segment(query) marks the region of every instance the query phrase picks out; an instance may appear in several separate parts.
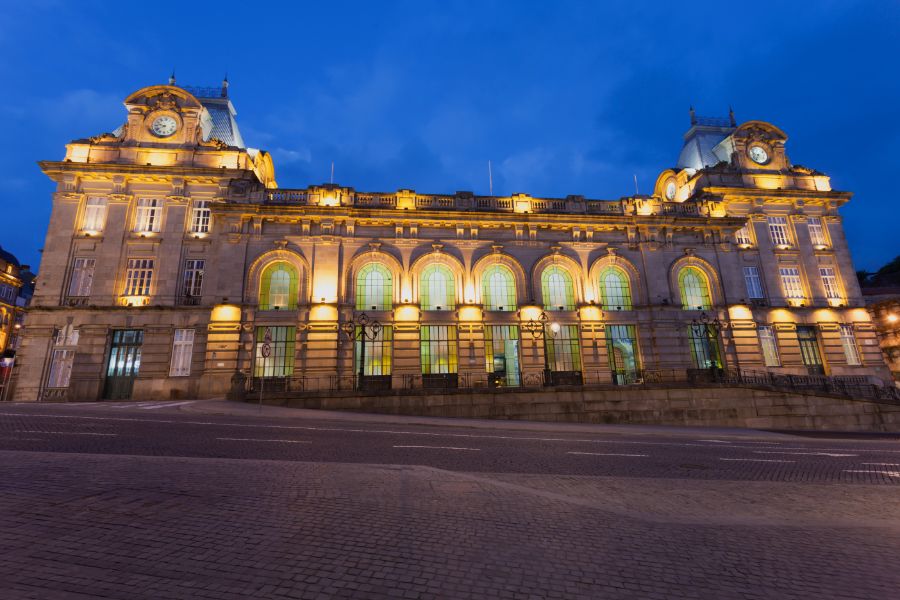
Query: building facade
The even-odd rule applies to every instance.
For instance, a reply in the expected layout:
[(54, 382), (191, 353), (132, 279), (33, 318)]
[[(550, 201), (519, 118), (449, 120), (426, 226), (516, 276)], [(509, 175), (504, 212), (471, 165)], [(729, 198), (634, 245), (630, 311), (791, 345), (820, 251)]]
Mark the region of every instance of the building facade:
[(32, 295), (34, 276), (28, 265), (21, 265), (14, 255), (0, 248), (0, 401), (7, 399), (16, 354), (24, 321), (25, 309)]
[(69, 143), (64, 160), (39, 163), (57, 187), (36, 291), (22, 346), (16, 400), (219, 397), (242, 379), (305, 390), (324, 389), (611, 384), (629, 384), (665, 370), (732, 369), (890, 378), (856, 280), (838, 210), (852, 194), (832, 190), (828, 176), (788, 161), (785, 133), (769, 123), (697, 118), (693, 115), (677, 165), (660, 173), (652, 193), (607, 201), (581, 197), (479, 196), (471, 193), (425, 194), (408, 189), (374, 194), (332, 184), (296, 189), (278, 188), (270, 155), (244, 146), (226, 89), (189, 89), (171, 84), (140, 89), (125, 100), (127, 123), (112, 133)]

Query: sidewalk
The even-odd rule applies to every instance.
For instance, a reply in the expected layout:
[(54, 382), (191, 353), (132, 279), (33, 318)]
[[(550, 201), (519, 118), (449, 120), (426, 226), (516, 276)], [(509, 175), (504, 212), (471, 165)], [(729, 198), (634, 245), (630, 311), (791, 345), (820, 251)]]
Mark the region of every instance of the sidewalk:
[(314, 421), (323, 421), (350, 424), (405, 425), (518, 431), (631, 435), (663, 435), (693, 437), (731, 437), (777, 439), (792, 439), (793, 435), (760, 430), (732, 428), (714, 428), (655, 425), (620, 425), (544, 422), (518, 420), (427, 417), (415, 416), (292, 408), (223, 400), (200, 400), (178, 406), (177, 410), (187, 413), (205, 414), (251, 418), (269, 418)]

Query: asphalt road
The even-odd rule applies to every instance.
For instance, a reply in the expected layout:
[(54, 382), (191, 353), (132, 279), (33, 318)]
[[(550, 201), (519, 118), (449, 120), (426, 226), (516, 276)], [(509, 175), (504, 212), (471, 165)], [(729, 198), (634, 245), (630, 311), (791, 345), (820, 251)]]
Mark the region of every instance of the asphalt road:
[(900, 597), (900, 492), (900, 439), (859, 435), (826, 437), (718, 430), (481, 423), (300, 412), (229, 404), (150, 402), (54, 405), (0, 404), (0, 598), (192, 598), (196, 597), (405, 598), (895, 598)]

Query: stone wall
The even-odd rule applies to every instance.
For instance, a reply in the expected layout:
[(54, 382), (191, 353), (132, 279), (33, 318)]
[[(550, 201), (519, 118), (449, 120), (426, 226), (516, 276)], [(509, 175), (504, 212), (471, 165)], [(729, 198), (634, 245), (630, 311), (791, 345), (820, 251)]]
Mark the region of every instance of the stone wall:
[(290, 398), (276, 395), (263, 400), (268, 404), (279, 404), (291, 407), (441, 417), (515, 419), (552, 422), (605, 423), (813, 430), (868, 431), (900, 431), (900, 406), (830, 397), (741, 388), (668, 388), (654, 389), (599, 389), (493, 390), (417, 393), (396, 392), (392, 394), (364, 395), (355, 392)]

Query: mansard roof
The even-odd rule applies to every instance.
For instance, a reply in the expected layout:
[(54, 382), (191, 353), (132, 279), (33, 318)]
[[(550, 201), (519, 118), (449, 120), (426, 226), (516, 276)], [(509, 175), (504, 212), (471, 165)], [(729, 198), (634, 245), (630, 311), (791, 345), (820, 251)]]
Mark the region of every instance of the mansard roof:
[(235, 118), (236, 111), (227, 95), (227, 87), (216, 88), (209, 87), (178, 86), (182, 89), (190, 93), (200, 102), (210, 115), (212, 121), (209, 135), (205, 141), (214, 138), (219, 140), (231, 147), (246, 148)]
[(684, 136), (684, 144), (676, 164), (677, 169), (689, 168), (696, 170), (715, 165), (722, 160), (712, 151), (718, 144), (736, 130), (734, 122), (729, 119), (706, 117), (696, 117), (692, 116), (691, 127)]

